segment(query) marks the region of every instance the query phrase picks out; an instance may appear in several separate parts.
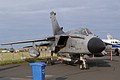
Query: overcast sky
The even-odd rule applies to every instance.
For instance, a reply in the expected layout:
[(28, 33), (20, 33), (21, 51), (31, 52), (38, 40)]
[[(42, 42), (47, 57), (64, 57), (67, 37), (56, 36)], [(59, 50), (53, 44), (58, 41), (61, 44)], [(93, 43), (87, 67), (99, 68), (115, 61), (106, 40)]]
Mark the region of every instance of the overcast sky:
[(67, 31), (81, 27), (86, 27), (88, 28), (97, 35), (101, 37), (102, 38), (106, 38), (106, 36), (109, 32), (110, 33), (112, 34), (114, 38), (120, 39), (120, 0), (0, 0), (0, 43), (11, 42), (24, 40), (35, 39), (41, 38), (53, 35), (52, 30), (50, 18), (50, 14), (48, 14), (52, 11), (54, 11), (58, 14), (56, 16), (60, 25), (60, 26), (64, 27), (64, 31)]

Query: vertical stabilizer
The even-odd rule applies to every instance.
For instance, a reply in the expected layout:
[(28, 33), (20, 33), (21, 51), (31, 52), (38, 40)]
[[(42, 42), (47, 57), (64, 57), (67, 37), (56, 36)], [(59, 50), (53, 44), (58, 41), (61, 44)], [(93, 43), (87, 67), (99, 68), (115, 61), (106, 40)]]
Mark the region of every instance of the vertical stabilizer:
[(64, 29), (60, 27), (57, 21), (55, 16), (56, 14), (56, 13), (52, 11), (50, 14), (50, 16), (52, 24), (53, 30), (53, 34), (56, 35), (63, 34), (64, 33), (62, 29)]
[(112, 35), (108, 34), (107, 35), (108, 40), (109, 40), (113, 39)]

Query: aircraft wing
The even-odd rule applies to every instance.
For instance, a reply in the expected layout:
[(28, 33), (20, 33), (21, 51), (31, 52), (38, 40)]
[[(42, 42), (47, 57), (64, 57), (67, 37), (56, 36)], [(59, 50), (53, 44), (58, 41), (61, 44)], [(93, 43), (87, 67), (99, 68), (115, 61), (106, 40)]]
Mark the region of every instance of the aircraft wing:
[[(37, 45), (35, 44), (36, 47), (45, 46), (49, 46), (51, 44), (49, 43), (44, 43)], [(27, 48), (34, 47), (32, 45), (30, 46), (26, 46), (22, 48)]]
[(8, 45), (17, 44), (28, 43), (35, 42), (48, 41), (54, 41), (55, 39), (55, 37), (53, 36), (51, 37), (49, 37), (41, 39), (29, 40), (23, 41), (11, 42), (0, 44), (3, 45)]

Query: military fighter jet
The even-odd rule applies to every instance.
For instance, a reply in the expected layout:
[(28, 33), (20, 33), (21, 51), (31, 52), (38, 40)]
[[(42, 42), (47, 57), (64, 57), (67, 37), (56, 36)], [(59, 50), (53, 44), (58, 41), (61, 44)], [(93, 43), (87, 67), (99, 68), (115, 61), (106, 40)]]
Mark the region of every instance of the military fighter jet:
[[(63, 27), (60, 27), (57, 21), (56, 17), (56, 13), (52, 11), (50, 14), (50, 18), (52, 23), (53, 31), (53, 36), (41, 39), (31, 40), (23, 41), (13, 42), (2, 44), (3, 45), (9, 45), (25, 43), (36, 42), (48, 41), (49, 42), (49, 46), (51, 51), (51, 54), (56, 53), (61, 56), (62, 55), (64, 55), (64, 58), (63, 59), (70, 62), (73, 61), (74, 61), (75, 64), (78, 61), (82, 61), (83, 65), (79, 67), (82, 68), (87, 68), (86, 65), (86, 58), (85, 60), (84, 55), (98, 55), (105, 49), (105, 45), (103, 41), (92, 33), (88, 28), (79, 28), (71, 31), (65, 32), (63, 31)], [(40, 54), (41, 53), (37, 50), (35, 45), (33, 43), (33, 48), (29, 51), (31, 56), (36, 57), (38, 57)]]

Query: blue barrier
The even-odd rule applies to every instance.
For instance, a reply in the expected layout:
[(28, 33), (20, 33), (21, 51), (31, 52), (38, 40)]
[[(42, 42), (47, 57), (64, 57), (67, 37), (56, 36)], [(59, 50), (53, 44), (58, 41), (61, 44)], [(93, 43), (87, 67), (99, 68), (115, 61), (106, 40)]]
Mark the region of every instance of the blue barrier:
[(46, 64), (43, 62), (38, 62), (34, 63), (30, 63), (30, 64), (32, 67), (32, 74), (33, 80), (45, 80), (45, 70)]

